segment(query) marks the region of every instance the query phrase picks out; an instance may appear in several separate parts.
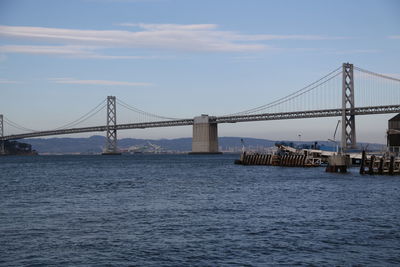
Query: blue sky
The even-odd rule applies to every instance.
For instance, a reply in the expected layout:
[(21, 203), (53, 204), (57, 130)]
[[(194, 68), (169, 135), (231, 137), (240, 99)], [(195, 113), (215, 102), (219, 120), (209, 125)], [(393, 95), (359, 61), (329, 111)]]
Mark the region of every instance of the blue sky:
[[(113, 95), (127, 103), (145, 111), (170, 117), (189, 118), (202, 114), (219, 115), (232, 113), (262, 105), (293, 92), (314, 81), (347, 61), (366, 69), (395, 76), (400, 74), (400, 1), (321, 1), (193, 0), (0, 0), (0, 112), (15, 122), (32, 129), (52, 129), (76, 119), (94, 107), (108, 95)], [(338, 118), (246, 123), (219, 126), (219, 136), (236, 136), (294, 140), (301, 134), (303, 140), (325, 140), (332, 136)], [(394, 115), (356, 117), (358, 141), (383, 142), (388, 118)], [(157, 138), (191, 137), (191, 127), (170, 128), (120, 131), (119, 137)], [(120, 108), (118, 112), (118, 121), (122, 123), (135, 121), (134, 114)], [(97, 125), (106, 123), (103, 112), (89, 120), (86, 125)], [(8, 127), (5, 134), (19, 132)]]

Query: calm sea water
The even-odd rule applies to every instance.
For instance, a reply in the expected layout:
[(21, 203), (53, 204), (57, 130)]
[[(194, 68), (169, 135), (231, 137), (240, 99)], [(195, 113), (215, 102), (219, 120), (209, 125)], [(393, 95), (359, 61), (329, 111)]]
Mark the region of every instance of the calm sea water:
[(328, 174), (321, 168), (306, 169), (263, 166), (239, 166), (233, 164), (234, 155), (199, 156), (179, 155), (134, 155), (130, 156), (70, 156), (0, 157), (0, 265), (7, 266), (233, 266), (305, 265), (326, 266), (400, 266), (400, 176), (360, 176), (354, 168), (347, 174)]

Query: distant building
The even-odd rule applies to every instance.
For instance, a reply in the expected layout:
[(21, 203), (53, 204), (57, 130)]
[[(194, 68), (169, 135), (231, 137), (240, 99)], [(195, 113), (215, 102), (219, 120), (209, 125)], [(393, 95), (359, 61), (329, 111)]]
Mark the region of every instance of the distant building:
[(5, 141), (4, 145), (5, 147), (5, 154), (8, 155), (37, 155), (37, 152), (34, 150), (32, 150), (32, 146), (29, 144), (16, 141)]
[(390, 152), (400, 153), (400, 113), (392, 118), (388, 121), (388, 125), (387, 144)]

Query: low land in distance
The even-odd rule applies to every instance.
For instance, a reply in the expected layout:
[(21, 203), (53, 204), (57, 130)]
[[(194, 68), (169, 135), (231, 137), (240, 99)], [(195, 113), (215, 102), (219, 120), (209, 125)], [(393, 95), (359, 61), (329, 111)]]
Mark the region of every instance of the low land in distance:
[[(105, 143), (105, 137), (96, 135), (88, 138), (45, 138), (25, 139), (20, 141), (32, 145), (32, 149), (36, 150), (40, 154), (100, 154), (103, 150)], [(146, 139), (125, 138), (118, 140), (118, 146), (121, 151), (127, 153), (186, 153), (191, 151), (192, 142), (192, 138), (162, 139), (156, 140)], [(334, 143), (327, 141), (304, 141), (273, 140), (239, 137), (219, 137), (219, 151), (226, 153), (240, 153), (242, 149), (242, 138), (247, 151), (258, 151), (262, 152), (269, 148), (274, 147), (276, 143), (284, 142), (289, 145), (296, 146), (309, 146), (313, 145), (317, 142), (317, 145), (320, 149), (332, 151), (336, 149)], [(369, 151), (381, 151), (387, 146), (383, 144), (360, 143), (360, 148), (367, 147)]]

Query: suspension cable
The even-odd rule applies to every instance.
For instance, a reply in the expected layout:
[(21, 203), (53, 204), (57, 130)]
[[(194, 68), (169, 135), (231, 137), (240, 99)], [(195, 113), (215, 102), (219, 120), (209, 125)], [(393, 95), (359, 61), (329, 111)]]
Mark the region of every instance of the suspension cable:
[[(106, 104), (105, 105), (105, 100), (102, 100), (98, 105), (85, 114), (79, 118), (69, 123), (54, 129), (52, 130), (59, 130), (74, 126), (78, 124), (82, 123), (95, 115), (105, 108)], [(19, 130), (26, 132), (37, 132), (40, 130), (36, 130), (32, 129), (19, 125), (19, 124), (12, 121), (4, 116), (4, 122), (8, 125)]]
[(14, 122), (9, 119), (8, 119), (4, 116), (3, 118), (5, 123), (14, 128), (24, 131), (29, 132), (34, 132), (38, 130), (32, 130), (34, 129), (27, 128), (18, 124)]
[[(338, 76), (338, 75), (342, 73), (342, 71), (339, 72), (333, 76), (328, 79), (324, 81), (323, 80), (330, 76), (342, 68), (343, 67), (339, 67), (329, 73), (316, 81), (286, 96), (264, 105), (237, 113), (226, 115), (227, 116), (232, 116), (246, 114), (252, 113), (268, 108), (273, 107), (277, 105), (285, 102), (292, 99), (304, 94), (305, 93), (310, 91), (327, 82)], [(315, 86), (313, 85), (318, 84)]]
[[(57, 130), (69, 128), (71, 127), (79, 124), (82, 123), (92, 117), (105, 108), (106, 105), (105, 102), (107, 100), (103, 99), (100, 103), (88, 112), (83, 115), (77, 119), (71, 122), (61, 126), (54, 129), (52, 130)], [(94, 114), (91, 114), (92, 113)]]
[[(82, 120), (73, 124), (67, 126), (68, 128), (72, 128), (72, 127), (82, 123), (86, 121), (94, 116), (104, 109), (106, 106), (106, 104), (103, 104), (98, 110), (89, 116)], [(57, 128), (54, 130), (64, 129), (68, 129), (66, 128)]]
[(382, 78), (389, 79), (391, 80), (400, 82), (400, 79), (399, 79), (392, 77), (377, 73), (363, 69), (355, 66), (354, 69), (356, 69), (362, 72), (375, 76)]
[(309, 92), (318, 87), (326, 83), (336, 77), (342, 74), (343, 73), (339, 72), (338, 73), (331, 77), (325, 81), (321, 83), (314, 86), (315, 87), (310, 88), (307, 90), (300, 93), (289, 98), (285, 99), (282, 101), (273, 105), (267, 107), (272, 107), (288, 101), (298, 97), (305, 94), (305, 93)]
[(176, 118), (166, 117), (162, 116), (147, 112), (134, 107), (126, 103), (121, 100), (117, 99), (117, 103), (126, 108), (136, 113), (137, 113), (148, 116), (160, 119), (174, 120), (178, 120), (180, 118)]

